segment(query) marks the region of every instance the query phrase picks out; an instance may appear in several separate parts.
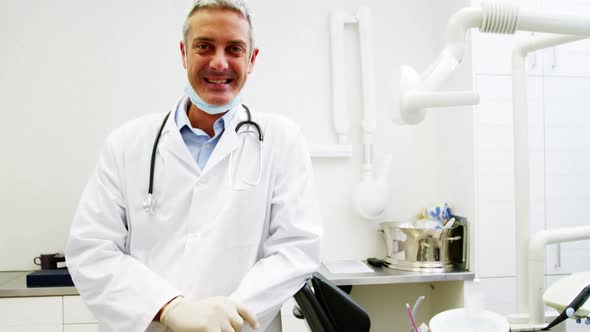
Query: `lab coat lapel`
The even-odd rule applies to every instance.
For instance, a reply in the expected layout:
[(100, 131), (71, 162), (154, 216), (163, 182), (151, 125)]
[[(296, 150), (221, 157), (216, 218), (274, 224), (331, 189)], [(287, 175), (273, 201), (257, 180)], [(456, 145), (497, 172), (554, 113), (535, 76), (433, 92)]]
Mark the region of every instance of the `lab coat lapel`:
[(239, 138), (236, 133), (235, 129), (238, 123), (246, 119), (246, 115), (243, 107), (239, 104), (239, 109), (233, 117), (228, 125), (226, 126), (224, 131), (209, 160), (206, 165), (204, 170), (205, 174), (210, 169), (214, 167), (231, 154), (231, 152), (239, 147)]
[(186, 167), (192, 169), (194, 173), (198, 174), (200, 173), (200, 169), (191, 155), (186, 145), (183, 140), (175, 120), (175, 110), (170, 115), (163, 130), (159, 145), (163, 150), (158, 150), (165, 153), (165, 158), (169, 152), (174, 158), (175, 158), (182, 162)]

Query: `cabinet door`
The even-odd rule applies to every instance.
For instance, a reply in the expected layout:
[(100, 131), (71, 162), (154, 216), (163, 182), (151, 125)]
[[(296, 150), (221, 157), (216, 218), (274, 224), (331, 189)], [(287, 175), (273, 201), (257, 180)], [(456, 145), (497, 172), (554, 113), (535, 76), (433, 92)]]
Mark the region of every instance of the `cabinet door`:
[[(547, 230), (562, 227), (590, 225), (590, 215), (586, 214), (584, 208), (590, 204), (590, 114), (590, 78), (580, 77), (575, 78), (571, 77), (563, 78), (554, 77), (545, 79), (544, 88), (545, 99), (546, 129), (546, 223)], [(587, 256), (590, 251), (590, 240), (574, 242), (547, 246), (546, 273), (551, 274), (565, 274), (590, 269), (590, 261)]]
[(63, 325), (59, 325), (51, 324), (50, 325), (44, 324), (30, 324), (8, 325), (4, 325), (0, 323), (0, 331), (13, 332), (33, 332), (31, 331), (38, 332), (63, 332)]
[(53, 332), (62, 331), (63, 320), (62, 301), (62, 297), (39, 297), (37, 298), (32, 297), (28, 298), (0, 298), (0, 331), (28, 331)]
[(98, 332), (98, 325), (96, 324), (68, 324), (63, 326), (63, 332)]
[(64, 318), (64, 324), (81, 324), (96, 323), (97, 321), (82, 300), (80, 296), (63, 296)]
[(508, 277), (504, 278), (480, 278), (480, 286), (483, 297), (484, 307), (486, 309), (503, 315), (507, 315), (515, 313), (517, 308), (516, 299), (516, 277)]
[(282, 305), (280, 314), (281, 318), (282, 332), (302, 332), (311, 331), (308, 325), (305, 320), (296, 318), (293, 314), (293, 308), (296, 304), (295, 299), (291, 298)]
[[(590, 76), (590, 61), (588, 61), (590, 54), (590, 39), (578, 41), (543, 50), (544, 74), (551, 76)], [(590, 1), (568, 0), (544, 0), (542, 4), (543, 11), (553, 13), (590, 16)]]

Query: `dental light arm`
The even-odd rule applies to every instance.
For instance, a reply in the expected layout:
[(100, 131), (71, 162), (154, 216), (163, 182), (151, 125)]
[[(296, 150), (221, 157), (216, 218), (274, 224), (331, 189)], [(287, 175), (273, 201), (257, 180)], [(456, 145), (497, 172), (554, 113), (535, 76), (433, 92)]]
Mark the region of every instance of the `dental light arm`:
[(572, 15), (559, 15), (532, 11), (520, 10), (517, 5), (506, 3), (484, 2), (481, 7), (471, 7), (462, 9), (452, 16), (447, 26), (444, 48), (439, 56), (428, 69), (420, 75), (412, 68), (407, 66), (401, 66), (400, 90), (401, 88), (400, 117), (406, 124), (418, 124), (424, 120), (427, 108), (474, 105), (480, 101), (477, 92), (467, 91), (434, 93), (443, 84), (462, 61), (466, 49), (465, 36), (469, 29), (476, 28), (485, 33), (513, 34), (517, 31), (527, 31), (566, 34), (573, 35), (587, 35), (590, 31), (590, 20), (584, 17)]
[[(541, 298), (543, 291), (545, 241), (552, 239), (552, 243), (566, 242), (578, 239), (580, 235), (586, 234), (586, 238), (590, 238), (590, 228), (583, 228), (573, 231), (566, 229), (558, 229), (540, 232), (529, 239), (530, 204), (530, 189), (528, 115), (526, 58), (529, 53), (543, 49), (587, 38), (583, 36), (575, 35), (546, 34), (520, 42), (515, 46), (512, 56), (512, 93), (513, 115), (514, 145), (514, 176), (516, 256), (517, 304), (518, 313), (528, 315), (528, 323), (540, 327), (544, 322), (544, 312)], [(544, 255), (538, 258), (541, 250)]]

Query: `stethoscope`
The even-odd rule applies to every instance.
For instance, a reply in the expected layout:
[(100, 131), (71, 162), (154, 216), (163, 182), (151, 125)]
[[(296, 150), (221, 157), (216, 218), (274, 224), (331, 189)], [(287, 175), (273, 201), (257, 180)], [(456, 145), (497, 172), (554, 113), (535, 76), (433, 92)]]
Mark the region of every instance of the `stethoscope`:
[[(263, 133), (259, 125), (252, 120), (251, 113), (249, 109), (246, 105), (242, 104), (242, 105), (245, 110), (247, 115), (247, 119), (238, 123), (235, 128), (236, 134), (240, 135), (248, 133), (257, 133), (259, 144), (260, 142), (259, 155), (259, 165), (256, 180), (252, 181), (242, 178), (242, 181), (248, 186), (254, 186), (258, 184), (261, 176), (262, 152)], [(149, 213), (153, 212), (155, 206), (153, 196), (154, 176), (156, 153), (161, 136), (166, 123), (169, 117), (172, 112), (170, 110), (166, 115), (159, 129), (152, 148), (150, 167), (148, 192), (146, 200), (143, 204), (144, 209)], [(242, 190), (246, 188), (233, 184), (231, 175), (233, 151), (231, 151), (228, 170), (228, 177), (232, 189), (237, 190)], [(248, 125), (248, 130), (240, 132), (240, 128), (245, 125)], [(255, 131), (250, 129), (250, 125), (254, 127)]]

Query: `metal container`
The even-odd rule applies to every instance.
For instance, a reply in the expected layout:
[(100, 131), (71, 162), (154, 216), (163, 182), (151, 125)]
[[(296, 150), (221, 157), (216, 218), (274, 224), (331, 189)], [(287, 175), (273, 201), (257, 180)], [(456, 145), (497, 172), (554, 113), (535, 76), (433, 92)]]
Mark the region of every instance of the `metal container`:
[(468, 269), (468, 261), (467, 257), (468, 247), (466, 218), (456, 217), (456, 221), (450, 229), (443, 229), (417, 228), (394, 222), (385, 222), (381, 224), (386, 242), (387, 254), (385, 261), (389, 264), (389, 268), (409, 271), (428, 272), (445, 272)]

